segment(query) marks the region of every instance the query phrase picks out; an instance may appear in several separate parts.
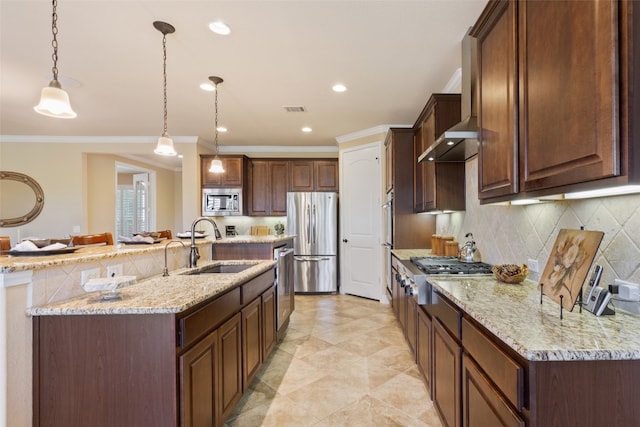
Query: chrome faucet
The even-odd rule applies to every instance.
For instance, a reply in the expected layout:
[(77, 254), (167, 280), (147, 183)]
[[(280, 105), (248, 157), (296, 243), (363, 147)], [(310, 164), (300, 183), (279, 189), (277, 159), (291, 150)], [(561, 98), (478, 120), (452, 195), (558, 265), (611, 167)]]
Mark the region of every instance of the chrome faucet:
[(198, 249), (195, 244), (195, 227), (197, 223), (204, 220), (209, 222), (213, 225), (215, 234), (215, 238), (218, 239), (220, 235), (219, 231), (216, 224), (214, 220), (208, 217), (199, 217), (192, 223), (190, 233), (191, 231), (191, 243), (190, 247), (189, 268), (193, 268), (197, 266), (197, 261), (200, 257)]
[(180, 243), (184, 248), (185, 246), (184, 242), (176, 240), (171, 240), (165, 245), (164, 250), (164, 262), (163, 277), (165, 277), (169, 276), (167, 258), (167, 248), (173, 243)]

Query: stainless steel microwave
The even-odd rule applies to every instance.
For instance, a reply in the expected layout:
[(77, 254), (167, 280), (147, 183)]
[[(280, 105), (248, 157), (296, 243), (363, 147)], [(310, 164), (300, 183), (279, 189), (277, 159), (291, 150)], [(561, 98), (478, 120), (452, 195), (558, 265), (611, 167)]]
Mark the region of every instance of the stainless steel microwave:
[(203, 188), (202, 205), (202, 216), (223, 216), (242, 215), (242, 188), (228, 188), (224, 189), (212, 188)]

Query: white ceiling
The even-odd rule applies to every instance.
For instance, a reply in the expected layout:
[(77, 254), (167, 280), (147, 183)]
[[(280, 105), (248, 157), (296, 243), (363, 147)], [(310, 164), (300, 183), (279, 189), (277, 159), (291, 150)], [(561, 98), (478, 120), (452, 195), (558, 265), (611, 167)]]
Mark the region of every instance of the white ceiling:
[[(174, 25), (176, 32), (167, 36), (168, 110), (168, 130), (171, 137), (196, 136), (213, 141), (213, 93), (198, 88), (212, 74), (225, 79), (219, 88), (219, 122), (230, 130), (221, 136), (220, 145), (261, 146), (336, 146), (336, 137), (386, 124), (413, 124), (431, 93), (442, 92), (460, 64), (460, 40), (483, 10), (487, 0), (286, 1), (90, 0), (58, 0), (59, 73), (78, 117), (72, 120), (53, 119), (34, 113), (41, 88), (51, 80), (51, 0), (0, 0), (0, 135), (148, 137), (157, 138), (162, 132), (162, 35), (151, 24), (158, 19)], [(232, 28), (231, 36), (217, 36), (208, 29), (208, 22), (220, 19)], [(285, 113), (284, 105), (304, 105), (306, 113)], [(347, 93), (333, 93), (330, 86), (339, 81), (348, 87)], [(314, 128), (311, 134), (301, 133), (303, 125)]]

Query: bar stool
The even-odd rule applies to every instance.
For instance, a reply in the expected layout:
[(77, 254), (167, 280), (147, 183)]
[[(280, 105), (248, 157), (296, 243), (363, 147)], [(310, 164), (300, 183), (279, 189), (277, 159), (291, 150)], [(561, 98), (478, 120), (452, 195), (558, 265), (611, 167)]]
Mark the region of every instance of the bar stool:
[(112, 233), (108, 232), (103, 233), (86, 235), (72, 236), (72, 246), (96, 245), (101, 244), (110, 245), (114, 245)]

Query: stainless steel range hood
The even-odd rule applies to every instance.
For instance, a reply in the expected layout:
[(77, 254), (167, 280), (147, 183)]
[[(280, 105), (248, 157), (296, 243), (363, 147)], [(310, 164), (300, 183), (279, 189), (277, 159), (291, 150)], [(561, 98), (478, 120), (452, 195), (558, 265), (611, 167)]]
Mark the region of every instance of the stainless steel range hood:
[(462, 121), (446, 131), (428, 148), (419, 156), (418, 161), (453, 162), (464, 161), (477, 154), (477, 139), (478, 133), (477, 129), (476, 106), (477, 99), (476, 92), (476, 70), (477, 40), (467, 33), (461, 43), (462, 50), (461, 67), (461, 113)]

